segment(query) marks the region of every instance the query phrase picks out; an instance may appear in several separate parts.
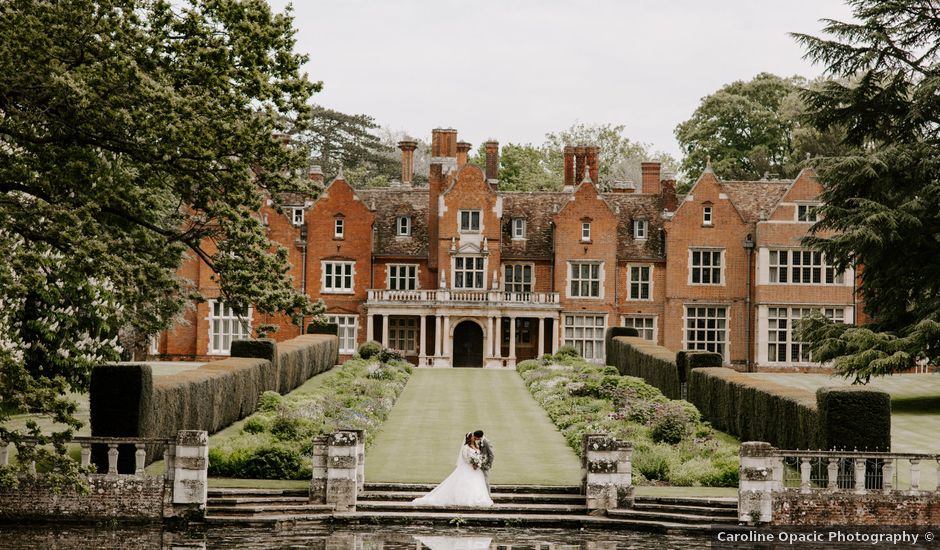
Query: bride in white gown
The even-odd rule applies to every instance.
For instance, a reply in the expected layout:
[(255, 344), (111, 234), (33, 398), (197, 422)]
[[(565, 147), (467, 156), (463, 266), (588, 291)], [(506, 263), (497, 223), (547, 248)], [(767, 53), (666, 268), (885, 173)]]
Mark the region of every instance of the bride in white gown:
[(492, 506), (493, 502), (490, 497), (483, 472), (479, 467), (481, 460), (480, 452), (476, 445), (476, 441), (472, 433), (468, 433), (458, 456), (455, 470), (442, 482), (428, 494), (414, 500), (413, 504), (436, 506)]

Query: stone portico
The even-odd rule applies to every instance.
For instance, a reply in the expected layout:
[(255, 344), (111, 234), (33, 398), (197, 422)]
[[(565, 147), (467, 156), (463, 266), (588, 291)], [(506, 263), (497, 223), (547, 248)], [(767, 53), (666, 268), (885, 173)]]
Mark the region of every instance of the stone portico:
[(411, 352), (417, 355), (417, 365), (431, 367), (459, 367), (512, 368), (521, 360), (540, 357), (546, 353), (553, 353), (558, 349), (561, 306), (556, 292), (519, 293), (496, 290), (391, 290), (370, 289), (365, 306), (367, 313), (367, 335), (387, 347), (398, 349), (401, 342), (402, 326), (406, 327), (405, 337), (416, 349), (401, 350), (407, 355)]

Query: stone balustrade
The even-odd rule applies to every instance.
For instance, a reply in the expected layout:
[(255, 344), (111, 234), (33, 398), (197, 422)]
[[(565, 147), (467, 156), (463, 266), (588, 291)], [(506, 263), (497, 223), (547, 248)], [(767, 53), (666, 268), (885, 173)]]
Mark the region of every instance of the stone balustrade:
[(586, 495), (588, 511), (595, 511), (631, 507), (633, 503), (634, 489), (632, 485), (632, 443), (621, 441), (604, 434), (585, 434), (582, 441), (582, 489)]
[[(917, 517), (930, 524), (940, 517), (940, 455), (876, 452), (778, 450), (765, 442), (747, 442), (742, 444), (740, 454), (739, 520), (746, 523), (811, 524), (810, 515), (817, 525), (838, 524), (883, 524), (908, 525)], [(858, 513), (858, 517), (845, 515)]]
[(485, 304), (492, 305), (505, 304), (548, 305), (557, 307), (560, 303), (559, 292), (512, 292), (497, 290), (473, 290), (451, 289), (423, 290), (399, 290), (369, 289), (368, 294), (368, 302), (373, 304), (382, 303), (391, 303), (395, 304), (406, 303)]

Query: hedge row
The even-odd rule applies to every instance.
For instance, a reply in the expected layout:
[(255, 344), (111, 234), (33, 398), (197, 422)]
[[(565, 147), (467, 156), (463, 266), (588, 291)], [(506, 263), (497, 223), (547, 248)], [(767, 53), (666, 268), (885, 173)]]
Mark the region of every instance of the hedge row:
[(607, 353), (607, 363), (617, 368), (621, 375), (633, 376), (642, 378), (649, 384), (657, 388), (667, 397), (671, 399), (677, 399), (681, 397), (680, 381), (676, 364), (676, 354), (665, 348), (657, 345), (650, 341), (639, 337), (618, 336), (610, 338)]
[(816, 392), (786, 386), (760, 379), (726, 368), (704, 368), (691, 371), (688, 387), (688, 398), (716, 428), (738, 436), (741, 440), (764, 441), (784, 449), (841, 449), (867, 451), (890, 451), (890, 396), (885, 392), (861, 388), (821, 388)]
[[(232, 357), (169, 376), (153, 377), (150, 366), (145, 364), (109, 365), (93, 369), (90, 392), (90, 408), (92, 435), (118, 437), (174, 437), (180, 429), (198, 429), (213, 433), (250, 414), (257, 408), (260, 395), (269, 389), (285, 394), (316, 374), (332, 368), (336, 364), (338, 355), (338, 339), (327, 335), (306, 335), (277, 344), (272, 341), (237, 341), (233, 343)], [(121, 456), (128, 455), (127, 461), (122, 461), (121, 471), (132, 470), (133, 454), (121, 452)], [(162, 457), (162, 448), (148, 449), (148, 462)]]

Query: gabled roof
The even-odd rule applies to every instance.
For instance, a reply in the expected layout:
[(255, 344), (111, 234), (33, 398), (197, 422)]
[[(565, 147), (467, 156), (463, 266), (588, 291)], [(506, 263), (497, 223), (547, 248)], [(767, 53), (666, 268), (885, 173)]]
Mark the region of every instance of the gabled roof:
[[(396, 256), (426, 258), (428, 254), (428, 188), (373, 188), (356, 190), (358, 195), (367, 207), (375, 212), (374, 250), (377, 256)], [(401, 216), (411, 216), (411, 237), (397, 236), (396, 219)]]
[[(499, 192), (499, 196), (503, 198), (503, 225), (500, 242), (501, 256), (507, 258), (549, 258), (552, 250), (552, 234), (551, 229), (552, 219), (570, 199), (572, 193), (566, 192)], [(526, 241), (512, 241), (510, 221), (513, 218), (526, 218)]]
[(755, 223), (761, 219), (761, 214), (768, 218), (794, 180), (780, 180), (762, 181), (720, 181), (719, 184), (723, 192), (727, 194), (729, 199), (738, 211), (745, 222), (750, 223)]
[[(617, 255), (618, 259), (647, 259), (660, 260), (664, 258), (663, 234), (660, 230), (663, 224), (661, 199), (658, 195), (626, 193), (610, 193), (601, 195), (615, 212), (618, 218), (618, 246)], [(648, 221), (647, 232), (647, 238), (643, 240), (634, 240), (633, 221), (638, 219), (644, 219)]]

